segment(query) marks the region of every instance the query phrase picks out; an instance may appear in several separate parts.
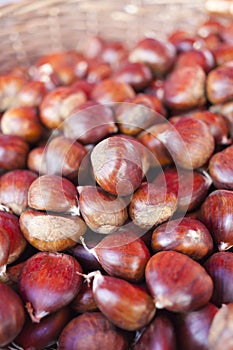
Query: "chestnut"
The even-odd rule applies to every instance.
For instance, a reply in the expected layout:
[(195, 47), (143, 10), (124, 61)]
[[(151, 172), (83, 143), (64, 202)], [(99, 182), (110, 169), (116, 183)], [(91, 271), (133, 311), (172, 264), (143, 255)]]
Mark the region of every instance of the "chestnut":
[(79, 200), (79, 205), (81, 213), (87, 225), (95, 232), (106, 234), (110, 233), (115, 231), (118, 227), (123, 226), (128, 217), (127, 210), (127, 205), (123, 199), (114, 196), (106, 192), (102, 189), (94, 186), (78, 186)]
[(118, 124), (120, 130), (123, 134), (132, 135), (137, 135), (141, 131), (155, 124), (163, 122), (166, 117), (166, 112), (161, 102), (157, 97), (144, 94), (139, 94), (135, 98), (131, 99), (126, 103), (118, 104), (115, 108), (116, 120)]
[(167, 123), (162, 123), (160, 124), (156, 124), (151, 126), (137, 135), (137, 140), (141, 142), (149, 151), (150, 154), (151, 152), (151, 162), (153, 167), (164, 167), (173, 164), (173, 161), (171, 156), (168, 150), (164, 144), (159, 140), (159, 136), (164, 132), (169, 129), (169, 124)]
[(83, 145), (76, 141), (66, 137), (62, 136), (58, 136), (49, 141), (46, 147), (45, 153), (46, 166), (46, 170), (47, 174), (58, 175), (63, 176), (71, 180), (76, 180), (78, 177), (80, 167), (84, 157), (86, 156), (87, 152)]
[(151, 81), (153, 77), (152, 73), (149, 67), (143, 63), (138, 62), (132, 63), (134, 62), (126, 62), (119, 67), (113, 75), (115, 80), (131, 85), (135, 91), (140, 91), (147, 87), (147, 86)]
[(130, 98), (132, 98), (136, 95), (133, 89), (129, 84), (114, 80), (109, 78), (102, 81), (93, 88), (91, 96), (93, 100), (101, 104), (112, 104), (116, 102), (123, 102)]
[(127, 350), (129, 347), (129, 341), (123, 333), (116, 327), (100, 312), (88, 312), (72, 319), (66, 326), (61, 333), (58, 342), (58, 350), (74, 350), (78, 348), (84, 350), (92, 349), (93, 350), (105, 349), (112, 350)]
[(219, 152), (214, 154), (211, 158), (209, 164), (209, 172), (212, 179), (215, 187), (221, 189), (227, 189), (232, 190), (233, 188), (232, 176), (233, 172), (232, 158), (233, 146), (230, 146)]
[(142, 239), (134, 231), (127, 228), (122, 228), (117, 230), (118, 231), (106, 236), (94, 247), (92, 249), (88, 249), (89, 252), (95, 256), (101, 265), (104, 270), (111, 276), (115, 276), (134, 283), (142, 281), (144, 277), (145, 269), (146, 264), (150, 257), (150, 253), (148, 249)]
[(233, 278), (233, 270), (232, 266), (233, 258), (233, 252), (216, 252), (215, 254), (211, 255), (205, 263), (204, 266), (206, 270), (213, 280), (214, 286), (213, 294), (211, 298), (212, 302), (219, 307), (223, 304), (227, 304), (233, 302), (233, 296), (232, 298), (233, 292), (232, 284), (231, 282)]
[(209, 159), (214, 151), (215, 145), (214, 139), (207, 125), (203, 121), (190, 117), (189, 117), (179, 119), (172, 127), (172, 125), (166, 130), (158, 136), (159, 140), (167, 147), (175, 163), (179, 166), (186, 169), (195, 169), (200, 167), (204, 165)]
[(107, 79), (111, 77), (112, 71), (112, 69), (109, 63), (106, 62), (92, 61), (88, 63), (90, 64), (89, 65), (88, 70), (86, 78), (87, 82), (95, 85), (99, 84), (102, 81)]
[(77, 314), (90, 312), (97, 311), (98, 309), (94, 300), (94, 298), (92, 288), (92, 284), (84, 282), (81, 287), (78, 293), (71, 303), (70, 305), (73, 311), (74, 310)]
[(176, 195), (172, 192), (166, 191), (166, 189), (160, 188), (152, 183), (143, 183), (136, 191), (133, 195), (129, 207), (129, 214), (134, 224), (142, 228), (149, 229), (152, 227), (170, 219), (176, 210), (177, 208), (177, 199)]
[(55, 175), (43, 175), (34, 180), (30, 186), (28, 192), (28, 203), (31, 208), (39, 210), (44, 210), (56, 212), (63, 212), (76, 214), (79, 213), (77, 202), (77, 191), (75, 186), (72, 182), (65, 178)]
[(28, 143), (21, 138), (21, 137), (14, 135), (6, 135), (0, 134), (0, 168), (9, 171), (9, 170), (18, 169), (22, 169), (26, 167), (27, 161), (27, 157), (29, 152), (29, 148)]
[(27, 165), (28, 169), (40, 175), (45, 175), (47, 172), (46, 168), (46, 164), (45, 155), (46, 155), (45, 148), (44, 146), (39, 146), (31, 149), (28, 154), (27, 161)]
[(63, 121), (71, 114), (73, 109), (78, 106), (86, 102), (86, 97), (85, 93), (80, 90), (75, 91), (72, 87), (59, 87), (54, 90), (46, 94), (39, 108), (40, 110), (40, 118), (42, 122), (47, 128), (52, 129), (60, 128)]
[(204, 70), (198, 65), (193, 66), (183, 66), (176, 69), (172, 71), (165, 81), (164, 88), (164, 97), (163, 101), (168, 108), (174, 111), (186, 111), (198, 107), (204, 106), (206, 101), (205, 94), (205, 88), (206, 76)]
[(232, 100), (233, 96), (233, 66), (220, 66), (210, 71), (207, 77), (206, 84), (207, 97), (209, 101), (213, 104), (215, 104), (224, 103), (229, 101)]
[(29, 243), (34, 247), (41, 251), (62, 251), (70, 248), (73, 246), (75, 246), (80, 236), (84, 234), (86, 230), (86, 225), (84, 221), (78, 216), (63, 215), (49, 214), (42, 212), (34, 210), (28, 210), (23, 212), (20, 216), (19, 222), (21, 230), (24, 236)]
[(28, 191), (31, 184), (38, 176), (34, 172), (27, 170), (19, 169), (17, 170), (13, 170), (8, 172), (4, 174), (0, 177), (0, 203), (11, 209), (14, 214), (19, 215), (28, 207)]
[(182, 212), (189, 212), (194, 210), (198, 208), (202, 203), (206, 197), (212, 183), (212, 179), (206, 171), (202, 170), (189, 170), (173, 167), (165, 168), (162, 173), (155, 177), (153, 183), (158, 187), (166, 187), (168, 191), (172, 192), (177, 196), (178, 202), (178, 210)]
[(233, 245), (232, 225), (233, 207), (233, 193), (232, 191), (220, 189), (221, 190), (216, 190), (210, 193), (202, 204), (200, 212), (199, 217), (207, 227), (211, 233), (214, 240), (218, 247), (219, 251), (224, 251), (230, 249)]
[(157, 314), (152, 321), (143, 331), (139, 339), (135, 342), (134, 350), (143, 350), (147, 349), (149, 350), (156, 349), (177, 350), (176, 343), (176, 336), (174, 327), (170, 319), (164, 314)]
[(213, 242), (212, 237), (210, 233), (206, 227), (198, 220), (186, 217), (182, 219), (171, 220), (167, 223), (160, 225), (154, 229), (151, 240), (151, 246), (153, 251), (168, 250), (172, 250), (180, 252), (189, 256), (193, 259), (199, 260), (205, 257), (211, 253), (213, 249)]
[(33, 322), (39, 323), (41, 319), (50, 314), (57, 311), (70, 303), (77, 294), (82, 284), (82, 276), (81, 278), (82, 268), (76, 259), (67, 254), (48, 252), (39, 252), (28, 258), (23, 267), (20, 275), (19, 284), (19, 292), (26, 304), (26, 308)]
[(41, 138), (42, 134), (42, 126), (38, 117), (36, 109), (33, 107), (22, 106), (24, 107), (17, 107), (9, 109), (3, 114), (1, 121), (1, 125), (2, 133), (6, 135), (15, 135), (20, 137), (24, 140), (29, 143), (35, 143)]
[(102, 275), (99, 271), (94, 273), (93, 286), (93, 291), (94, 299), (99, 310), (116, 326), (125, 330), (132, 331), (138, 330), (149, 324), (156, 312), (152, 297), (145, 291), (137, 286), (119, 278)]
[(232, 43), (228, 43), (224, 42), (218, 45), (213, 49), (213, 53), (218, 67), (224, 65), (233, 60), (233, 45)]
[(179, 69), (179, 67), (189, 66), (193, 66), (198, 65), (207, 73), (214, 68), (215, 64), (215, 60), (213, 55), (211, 51), (209, 49), (205, 48), (200, 48), (202, 49), (192, 49), (187, 51), (180, 54), (177, 59), (175, 65), (175, 69)]
[(22, 329), (25, 321), (25, 313), (23, 304), (21, 299), (19, 295), (12, 289), (4, 283), (0, 282), (0, 291), (1, 295), (0, 302), (0, 321), (1, 326), (0, 333), (0, 344), (1, 348), (8, 344), (12, 342)]
[(185, 313), (175, 315), (174, 321), (177, 339), (178, 346), (180, 350), (208, 350), (209, 348), (208, 339), (209, 331), (215, 316), (219, 309), (214, 305), (209, 303), (197, 310)]
[(25, 84), (19, 92), (17, 98), (17, 106), (40, 107), (39, 106), (43, 99), (47, 92), (47, 90), (44, 82), (38, 81), (29, 81), (29, 82)]
[(132, 193), (140, 186), (143, 175), (141, 158), (134, 143), (129, 139), (119, 136), (114, 136), (107, 138), (97, 144), (93, 149), (91, 153), (91, 162), (94, 176), (97, 182), (105, 191), (115, 195), (124, 196)]
[(162, 41), (157, 39), (148, 37), (143, 39), (137, 43), (135, 47), (133, 48), (129, 54), (129, 62), (140, 62), (148, 65), (153, 72), (157, 76), (162, 76), (166, 74), (171, 68), (175, 60), (176, 55), (176, 51), (174, 46), (169, 42)]
[(178, 53), (184, 52), (192, 50), (197, 39), (193, 35), (186, 31), (184, 30), (179, 29), (172, 31), (168, 36), (168, 41), (172, 43), (175, 47)]
[(147, 264), (145, 273), (146, 283), (149, 290), (155, 302), (155, 306), (158, 308), (165, 308), (170, 311), (177, 312), (186, 312), (198, 309), (206, 304), (211, 298), (213, 290), (213, 283), (211, 278), (200, 264), (184, 254), (174, 251), (163, 251), (155, 254), (150, 258)]

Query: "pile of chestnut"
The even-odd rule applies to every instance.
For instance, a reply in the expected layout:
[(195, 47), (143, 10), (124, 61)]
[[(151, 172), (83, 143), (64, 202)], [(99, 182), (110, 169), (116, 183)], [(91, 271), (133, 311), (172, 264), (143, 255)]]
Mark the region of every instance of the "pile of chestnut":
[(211, 18), (199, 25), (195, 32), (176, 30), (169, 35), (166, 41), (153, 37), (142, 38), (134, 47), (127, 47), (123, 42), (109, 41), (97, 36), (87, 37), (81, 49), (51, 53), (40, 58), (29, 67), (16, 67), (0, 76), (0, 345), (0, 349), (117, 350), (233, 350), (233, 61), (233, 22)]

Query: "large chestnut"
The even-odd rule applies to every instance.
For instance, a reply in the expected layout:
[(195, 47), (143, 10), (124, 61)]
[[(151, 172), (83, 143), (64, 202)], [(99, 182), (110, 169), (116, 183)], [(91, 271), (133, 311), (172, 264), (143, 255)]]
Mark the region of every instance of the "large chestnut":
[(5, 284), (0, 281), (0, 292), (1, 296), (0, 301), (0, 325), (1, 323), (0, 332), (0, 348), (12, 342), (22, 329), (25, 321), (25, 313), (23, 303), (21, 299), (17, 293), (12, 289)]
[(62, 251), (70, 248), (76, 245), (78, 240), (80, 236), (84, 234), (86, 230), (86, 225), (84, 221), (80, 217), (80, 216), (62, 215), (47, 213), (35, 210), (28, 210), (21, 213), (19, 222), (21, 230), (24, 236), (29, 243), (34, 247), (41, 251)]
[(186, 312), (198, 309), (206, 304), (211, 298), (213, 290), (213, 283), (211, 278), (203, 267), (198, 263), (186, 255), (175, 251), (163, 251), (157, 253), (150, 258), (147, 264), (145, 274), (147, 286), (155, 302), (155, 306), (158, 308), (165, 308), (170, 311), (177, 312)]
[(26, 308), (33, 322), (39, 323), (42, 318), (56, 311), (69, 304), (77, 294), (82, 284), (82, 276), (81, 278), (82, 268), (76, 259), (67, 254), (47, 252), (40, 252), (35, 254), (26, 261), (21, 272), (19, 282), (19, 290), (22, 297), (26, 304)]
[(208, 73), (206, 84), (207, 97), (209, 101), (213, 104), (224, 103), (229, 101), (232, 100), (233, 96), (233, 66), (220, 66)]
[(61, 333), (58, 343), (58, 350), (75, 350), (77, 349), (82, 350), (98, 350), (102, 349), (115, 350), (127, 350), (129, 346), (129, 342), (124, 334), (116, 327), (100, 312), (88, 312), (72, 319), (66, 326)]
[(224, 251), (230, 249), (233, 245), (233, 196), (233, 192), (228, 190), (215, 190), (208, 195), (201, 207), (199, 217), (204, 223), (212, 234), (212, 236), (220, 251)]
[(124, 196), (133, 193), (140, 185), (143, 177), (141, 157), (134, 144), (130, 139), (119, 136), (114, 136), (107, 138), (97, 144), (92, 151), (91, 156), (91, 160), (94, 176), (97, 182), (105, 191), (115, 195)]
[(104, 315), (116, 326), (125, 330), (132, 331), (138, 330), (147, 325), (148, 325), (153, 318), (155, 313), (155, 308), (153, 300), (149, 294), (139, 287), (119, 278), (102, 275), (99, 271), (94, 273), (93, 286), (93, 294), (97, 306)]
[(27, 162), (27, 158), (29, 151), (29, 147), (26, 141), (24, 141), (21, 137), (14, 135), (6, 135), (0, 134), (0, 168), (9, 171), (9, 170), (18, 169), (22, 169), (26, 167)]
[(172, 127), (172, 125), (166, 130), (158, 136), (159, 140), (167, 147), (175, 163), (179, 166), (186, 169), (193, 169), (198, 168), (204, 165), (209, 159), (214, 151), (215, 145), (214, 139), (207, 125), (203, 121), (190, 117), (189, 117), (179, 119)]
[(213, 240), (211, 234), (203, 223), (195, 219), (185, 217), (181, 219), (172, 220), (159, 226), (154, 229), (151, 240), (151, 246), (153, 251), (168, 250), (174, 250), (186, 254), (192, 258), (198, 260), (203, 258), (212, 252), (213, 248)]

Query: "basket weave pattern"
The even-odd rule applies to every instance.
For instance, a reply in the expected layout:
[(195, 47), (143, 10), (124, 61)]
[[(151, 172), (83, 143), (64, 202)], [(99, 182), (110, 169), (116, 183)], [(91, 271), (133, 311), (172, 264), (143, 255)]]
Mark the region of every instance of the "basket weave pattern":
[(102, 0), (16, 0), (7, 4), (0, 6), (0, 36), (2, 51), (0, 58), (0, 71), (4, 72), (16, 64), (29, 64), (41, 55), (65, 49), (77, 49), (82, 43), (88, 34), (99, 34), (107, 39), (124, 40), (128, 45), (132, 45), (144, 35), (156, 36), (162, 38), (173, 29), (177, 27), (191, 30), (199, 22), (204, 19), (206, 15), (203, 0), (196, 0), (192, 2), (185, 0), (174, 1), (170, 0), (114, 0), (108, 1)]

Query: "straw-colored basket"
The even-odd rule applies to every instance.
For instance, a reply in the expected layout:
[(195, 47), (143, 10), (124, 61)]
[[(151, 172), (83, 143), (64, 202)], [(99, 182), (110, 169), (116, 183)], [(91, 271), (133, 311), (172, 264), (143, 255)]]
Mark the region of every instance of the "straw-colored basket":
[(231, 10), (232, 1), (176, 0), (0, 0), (0, 40), (1, 44), (0, 67), (0, 72), (4, 72), (16, 64), (23, 65), (31, 64), (35, 59), (44, 54), (64, 49), (75, 49), (80, 47), (88, 34), (99, 34), (106, 38), (125, 40), (127, 44), (132, 45), (144, 35), (162, 37), (176, 27), (192, 30), (195, 25), (207, 16), (207, 7), (217, 10), (216, 4), (221, 2), (221, 12), (223, 2), (227, 4), (229, 15)]

